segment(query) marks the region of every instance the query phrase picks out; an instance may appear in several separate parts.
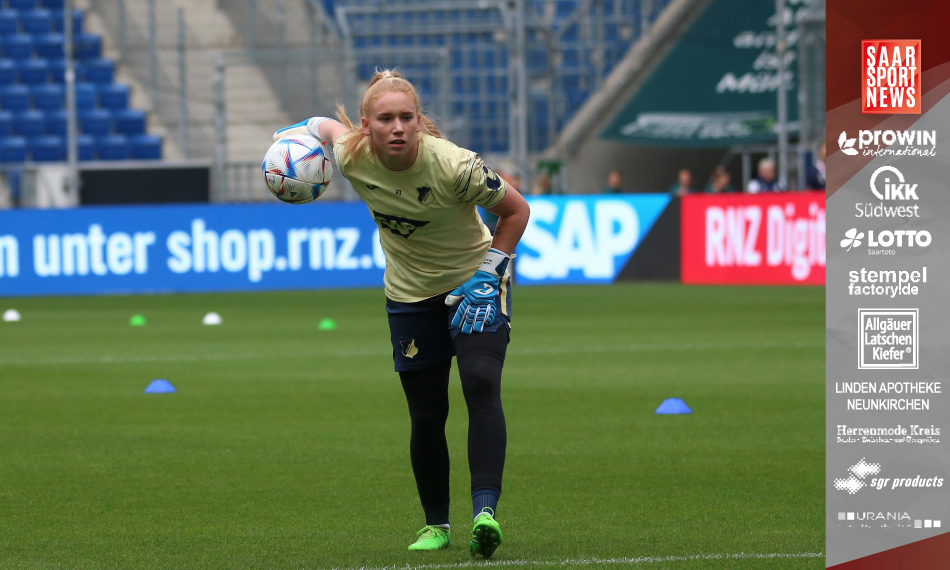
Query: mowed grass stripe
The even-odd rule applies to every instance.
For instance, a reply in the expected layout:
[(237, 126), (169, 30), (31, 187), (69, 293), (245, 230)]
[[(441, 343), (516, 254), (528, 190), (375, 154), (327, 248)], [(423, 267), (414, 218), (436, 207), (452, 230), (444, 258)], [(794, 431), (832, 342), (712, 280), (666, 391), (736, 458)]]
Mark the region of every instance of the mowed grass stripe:
[[(409, 420), (398, 376), (393, 373), (381, 292), (367, 290), (208, 295), (3, 299), (24, 314), (21, 323), (0, 323), (1, 360), (0, 382), (0, 569), (307, 569), (466, 564), (469, 560), (466, 533), (471, 520), (467, 458), (467, 413), (456, 372), (452, 374), (447, 435), (451, 457), (453, 547), (423, 556), (405, 551), (423, 521), (408, 456)], [(821, 558), (677, 559), (692, 553), (816, 553), (824, 550), (824, 291), (804, 288), (698, 288), (675, 285), (631, 284), (606, 287), (547, 287), (516, 290), (514, 329), (502, 387), (509, 436), (504, 488), (498, 514), (506, 537), (494, 560), (503, 564), (533, 561), (607, 569), (610, 560), (641, 559), (643, 567), (684, 569), (823, 568)], [(657, 416), (653, 412), (665, 397), (682, 397), (695, 411), (690, 416)], [(173, 395), (143, 395), (142, 391), (153, 378), (167, 378), (180, 389)], [(205, 328), (199, 321), (208, 310), (222, 314), (224, 325)], [(149, 326), (134, 329), (127, 324), (131, 313), (145, 314)], [(335, 332), (316, 329), (323, 317), (337, 320)]]
[[(316, 357), (335, 358), (353, 358), (367, 356), (385, 356), (390, 354), (390, 350), (376, 349), (360, 350), (319, 351), (285, 354), (257, 354), (251, 353), (225, 354), (157, 355), (134, 357), (116, 356), (21, 359), (12, 358), (0, 359), (0, 366), (92, 364), (113, 364), (151, 362), (184, 362), (271, 359), (312, 358)], [(555, 355), (564, 354), (624, 352), (677, 351), (712, 350), (778, 349), (796, 349), (825, 347), (823, 342), (762, 342), (748, 341), (742, 342), (708, 343), (692, 343), (652, 345), (598, 346), (579, 346), (575, 345), (556, 347), (512, 348), (508, 350), (508, 354), (525, 355)]]

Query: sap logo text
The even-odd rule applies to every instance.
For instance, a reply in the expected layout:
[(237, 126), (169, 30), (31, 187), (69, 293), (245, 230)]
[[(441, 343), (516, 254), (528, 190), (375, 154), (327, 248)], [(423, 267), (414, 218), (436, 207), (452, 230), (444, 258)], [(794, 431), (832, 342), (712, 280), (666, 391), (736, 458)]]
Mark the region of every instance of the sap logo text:
[[(779, 205), (769, 205), (763, 215), (763, 206), (755, 205), (722, 207), (710, 206), (705, 211), (706, 242), (705, 259), (707, 267), (727, 267), (736, 266), (757, 267), (763, 264), (773, 267), (784, 265), (790, 267), (792, 277), (797, 281), (806, 280), (815, 266), (825, 267), (825, 210), (816, 203), (809, 204), (807, 212), (797, 212), (794, 204), (788, 203), (783, 207)], [(764, 228), (765, 242), (760, 244), (759, 235)]]
[(148, 247), (156, 242), (156, 235), (152, 232), (139, 232), (131, 235), (124, 232), (115, 232), (107, 235), (100, 224), (91, 224), (87, 233), (73, 233), (37, 235), (33, 239), (34, 271), (38, 277), (74, 276), (84, 276), (90, 273), (101, 276), (111, 273), (117, 275), (125, 275), (130, 273), (143, 274), (148, 272)]
[[(582, 200), (570, 200), (564, 203), (563, 212), (555, 202), (544, 200), (531, 201), (531, 216), (520, 244), (536, 253), (522, 253), (518, 260), (517, 269), (520, 276), (534, 280), (567, 278), (570, 271), (581, 270), (586, 279), (612, 279), (615, 273), (615, 257), (630, 253), (637, 244), (640, 232), (640, 221), (636, 209), (626, 201), (605, 199), (594, 202), (590, 211), (586, 202)], [(550, 229), (557, 220), (561, 212), (560, 226)]]
[[(919, 184), (911, 184), (905, 183), (905, 179), (902, 173), (896, 168), (889, 166), (883, 166), (874, 171), (870, 180), (870, 188), (875, 197), (881, 200), (919, 200), (916, 191)], [(883, 194), (877, 186), (876, 182), (879, 176), (886, 172), (892, 172), (896, 176), (898, 183), (893, 183), (890, 178), (885, 175), (883, 186)]]
[[(430, 221), (421, 221), (380, 213), (374, 210), (373, 213), (375, 219), (381, 228), (388, 229), (391, 233), (407, 239), (418, 229), (427, 225)], [(422, 197), (420, 193), (420, 202), (422, 202)]]
[(860, 130), (857, 137), (851, 139), (846, 131), (842, 131), (839, 136), (837, 142), (842, 153), (849, 156), (854, 156), (858, 155), (875, 157), (890, 156), (936, 156), (936, 130), (907, 130), (903, 131), (885, 130)]

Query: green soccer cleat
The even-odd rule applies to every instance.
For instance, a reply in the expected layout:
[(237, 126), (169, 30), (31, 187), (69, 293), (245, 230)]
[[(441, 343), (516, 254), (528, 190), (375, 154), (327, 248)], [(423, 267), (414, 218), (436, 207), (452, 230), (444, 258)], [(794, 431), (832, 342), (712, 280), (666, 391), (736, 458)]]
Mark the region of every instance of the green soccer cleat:
[(470, 543), (470, 551), (472, 556), (480, 555), (486, 559), (490, 558), (498, 547), (502, 544), (502, 532), (498, 523), (493, 516), (493, 510), (489, 507), (485, 507), (480, 514), (476, 517)]
[(427, 525), (427, 526), (417, 532), (418, 538), (415, 542), (408, 547), (408, 551), (429, 551), (445, 549), (450, 546), (450, 529)]

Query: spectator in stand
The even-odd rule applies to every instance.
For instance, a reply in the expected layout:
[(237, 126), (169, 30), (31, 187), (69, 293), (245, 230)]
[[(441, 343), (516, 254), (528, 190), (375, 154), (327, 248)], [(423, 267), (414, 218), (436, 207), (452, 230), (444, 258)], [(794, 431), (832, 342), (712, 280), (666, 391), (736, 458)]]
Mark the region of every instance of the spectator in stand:
[(545, 174), (540, 174), (537, 180), (531, 191), (531, 195), (548, 195), (552, 194), (552, 184), (549, 175)]
[(684, 168), (679, 171), (677, 182), (671, 186), (668, 192), (677, 197), (681, 197), (687, 194), (695, 192), (695, 191), (692, 187), (693, 180), (692, 175), (690, 170)]
[(626, 192), (622, 187), (622, 179), (619, 171), (613, 170), (608, 173), (607, 180), (607, 185), (603, 192), (606, 194), (621, 194)]
[(821, 143), (818, 148), (817, 154), (813, 161), (809, 161), (808, 167), (806, 169), (806, 187), (811, 190), (824, 190), (826, 185), (826, 168), (825, 163), (826, 151), (826, 147), (825, 143)]
[(757, 170), (758, 176), (749, 182), (747, 188), (747, 192), (751, 194), (766, 192), (777, 192), (786, 190), (776, 178), (776, 170), (774, 162), (768, 158), (764, 158), (758, 162)]
[(736, 192), (736, 188), (731, 185), (731, 176), (725, 168), (726, 167), (720, 165), (715, 168), (713, 172), (709, 183), (704, 190), (705, 193), (721, 194), (732, 193)]

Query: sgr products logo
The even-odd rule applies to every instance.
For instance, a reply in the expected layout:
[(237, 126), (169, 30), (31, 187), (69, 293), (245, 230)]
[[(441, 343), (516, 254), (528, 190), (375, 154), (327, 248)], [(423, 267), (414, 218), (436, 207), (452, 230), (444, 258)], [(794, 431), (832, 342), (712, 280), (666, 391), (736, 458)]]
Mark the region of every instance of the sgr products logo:
[(918, 309), (859, 309), (859, 369), (918, 369), (918, 313)]
[(895, 255), (895, 250), (890, 248), (926, 248), (931, 244), (932, 238), (931, 234), (925, 230), (884, 230), (876, 233), (871, 229), (866, 234), (854, 227), (845, 232), (845, 238), (840, 241), (840, 246), (848, 251), (860, 246), (865, 242), (864, 238), (867, 236), (868, 255)]
[(853, 495), (866, 487), (870, 490), (877, 491), (908, 489), (926, 489), (941, 488), (944, 483), (944, 478), (939, 476), (927, 477), (919, 475), (900, 477), (872, 477), (869, 481), (865, 481), (869, 475), (879, 475), (882, 470), (880, 463), (868, 463), (865, 457), (848, 469), (849, 476), (845, 478), (838, 478), (833, 481), (835, 489)]
[(861, 97), (863, 114), (921, 114), (921, 89), (920, 82), (921, 60), (921, 40), (862, 40), (862, 84)]
[(852, 296), (886, 296), (892, 298), (899, 296), (916, 296), (919, 291), (919, 284), (927, 283), (927, 266), (919, 270), (908, 271), (886, 270), (870, 270), (863, 268), (849, 272), (848, 294)]
[(865, 480), (868, 475), (875, 475), (879, 473), (881, 469), (880, 463), (868, 463), (864, 457), (858, 462), (848, 469), (849, 476), (846, 478), (838, 478), (834, 480), (834, 486), (836, 490), (845, 491), (849, 494), (853, 495), (866, 486)]
[(854, 156), (858, 155), (875, 157), (888, 156), (936, 156), (936, 131), (916, 130), (895, 131), (891, 130), (860, 130), (856, 138), (849, 138), (847, 131), (842, 131), (837, 142), (842, 153), (849, 156)]

